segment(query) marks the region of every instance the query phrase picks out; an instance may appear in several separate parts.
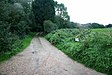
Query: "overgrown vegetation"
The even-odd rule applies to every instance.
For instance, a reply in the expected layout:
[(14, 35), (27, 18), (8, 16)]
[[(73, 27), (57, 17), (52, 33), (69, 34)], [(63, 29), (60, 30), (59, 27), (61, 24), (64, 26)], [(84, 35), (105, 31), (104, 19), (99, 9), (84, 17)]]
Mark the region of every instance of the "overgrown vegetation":
[[(5, 60), (9, 58), (18, 52), (19, 52), (19, 49), (23, 48), (22, 41), (23, 40), (28, 36), (25, 35), (29, 35), (30, 31), (30, 27), (29, 27), (31, 23), (30, 23), (31, 21), (28, 16), (30, 15), (27, 13), (31, 13), (29, 11), (25, 11), (26, 8), (29, 8), (26, 6), (29, 6), (26, 0), (26, 5), (22, 2), (24, 1), (12, 0), (1, 0), (0, 3), (0, 61)], [(26, 41), (25, 41), (26, 43), (28, 42)], [(29, 41), (31, 41), (30, 39)]]
[[(47, 39), (53, 44), (66, 54), (73, 59), (78, 61), (79, 62), (84, 64), (89, 67), (101, 72), (109, 74), (112, 74), (112, 45), (112, 29), (96, 29), (92, 30), (84, 29), (85, 30), (81, 29), (62, 29), (60, 30), (59, 30), (52, 32), (46, 36), (44, 37)], [(75, 38), (79, 38), (80, 40), (78, 43), (77, 41), (76, 43)]]
[[(0, 62), (6, 60), (10, 58), (16, 54), (22, 51), (28, 46), (29, 46), (30, 43), (35, 34), (37, 33), (31, 33), (25, 36), (25, 38), (21, 40), (15, 41), (15, 43), (14, 44), (18, 45), (16, 47), (10, 50), (7, 49), (7, 51), (4, 51), (3, 53), (0, 53)], [(18, 41), (19, 41), (20, 44), (18, 44)], [(6, 45), (7, 46), (7, 45)], [(7, 47), (8, 48), (8, 47)], [(10, 47), (9, 48), (10, 48)], [(3, 48), (2, 49), (3, 49)]]
[(50, 32), (55, 30), (59, 28), (58, 27), (56, 24), (49, 20), (44, 21), (44, 25), (43, 23), (44, 27), (44, 32), (46, 33), (50, 33)]

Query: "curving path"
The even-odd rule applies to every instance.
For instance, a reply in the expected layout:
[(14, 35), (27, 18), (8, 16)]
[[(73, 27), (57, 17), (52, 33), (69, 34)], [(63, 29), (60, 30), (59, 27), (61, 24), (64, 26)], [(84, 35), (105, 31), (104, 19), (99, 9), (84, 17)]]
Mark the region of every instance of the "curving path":
[(13, 57), (7, 61), (4, 62), (0, 64), (0, 75), (106, 75), (101, 73), (100, 73), (85, 67), (85, 66), (82, 65), (72, 60), (63, 53), (53, 46), (46, 40), (44, 38), (38, 37), (39, 38), (35, 37), (34, 37), (29, 47), (27, 48), (22, 52)]

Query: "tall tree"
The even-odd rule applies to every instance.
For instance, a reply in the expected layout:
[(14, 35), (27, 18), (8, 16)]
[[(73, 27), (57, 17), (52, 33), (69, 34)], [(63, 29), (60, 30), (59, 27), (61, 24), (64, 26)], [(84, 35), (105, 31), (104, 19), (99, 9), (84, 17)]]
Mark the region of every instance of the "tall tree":
[(21, 47), (22, 45), (21, 41), (19, 39), (25, 38), (23, 37), (28, 33), (29, 29), (29, 24), (27, 18), (28, 20), (28, 18), (25, 12), (24, 7), (26, 7), (21, 4), (23, 3), (16, 3), (16, 0), (0, 0), (0, 54), (5, 53), (3, 52), (15, 50), (15, 47), (17, 50), (17, 47)]
[(65, 7), (65, 5), (61, 3), (60, 5), (58, 2), (55, 2), (55, 11), (57, 16), (59, 16), (65, 20), (70, 20), (70, 16), (69, 16), (67, 11), (67, 7)]
[(43, 31), (44, 29), (43, 24), (45, 20), (49, 20), (53, 21), (54, 19), (55, 14), (54, 1), (52, 0), (34, 0), (32, 3), (32, 9), (34, 16), (35, 22), (37, 26), (38, 31)]
[(65, 5), (61, 3), (60, 5), (56, 0), (55, 2), (55, 16), (56, 14), (55, 18), (55, 22), (58, 26), (60, 28), (66, 28), (70, 27), (69, 24), (70, 26), (69, 22), (70, 24), (70, 16), (69, 16), (67, 11), (67, 7), (65, 7)]

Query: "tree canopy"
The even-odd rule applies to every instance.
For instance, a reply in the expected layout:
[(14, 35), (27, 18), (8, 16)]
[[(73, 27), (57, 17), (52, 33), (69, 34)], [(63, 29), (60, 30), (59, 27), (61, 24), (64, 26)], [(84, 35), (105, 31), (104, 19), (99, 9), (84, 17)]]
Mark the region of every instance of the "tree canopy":
[(60, 4), (57, 2), (55, 2), (55, 12), (57, 16), (59, 16), (65, 20), (70, 20), (70, 16), (69, 16), (67, 11), (67, 7), (64, 7), (66, 6), (62, 3)]
[(54, 20), (55, 12), (54, 5), (54, 1), (52, 0), (34, 0), (32, 4), (32, 10), (34, 15), (34, 19), (37, 26), (38, 31), (43, 31), (43, 27), (44, 29), (43, 24), (45, 20), (49, 20), (53, 21)]

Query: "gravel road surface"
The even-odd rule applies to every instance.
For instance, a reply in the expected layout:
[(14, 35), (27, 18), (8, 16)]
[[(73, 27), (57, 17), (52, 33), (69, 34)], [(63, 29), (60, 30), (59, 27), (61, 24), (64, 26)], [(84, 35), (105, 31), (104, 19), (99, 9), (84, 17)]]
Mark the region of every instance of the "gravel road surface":
[(86, 67), (81, 64), (76, 62), (77, 61), (74, 61), (68, 57), (63, 53), (60, 51), (55, 47), (51, 45), (48, 41), (41, 37), (34, 37), (31, 43), (24, 51), (20, 53), (8, 60), (0, 64), (0, 75), (106, 75), (101, 73), (100, 73)]

